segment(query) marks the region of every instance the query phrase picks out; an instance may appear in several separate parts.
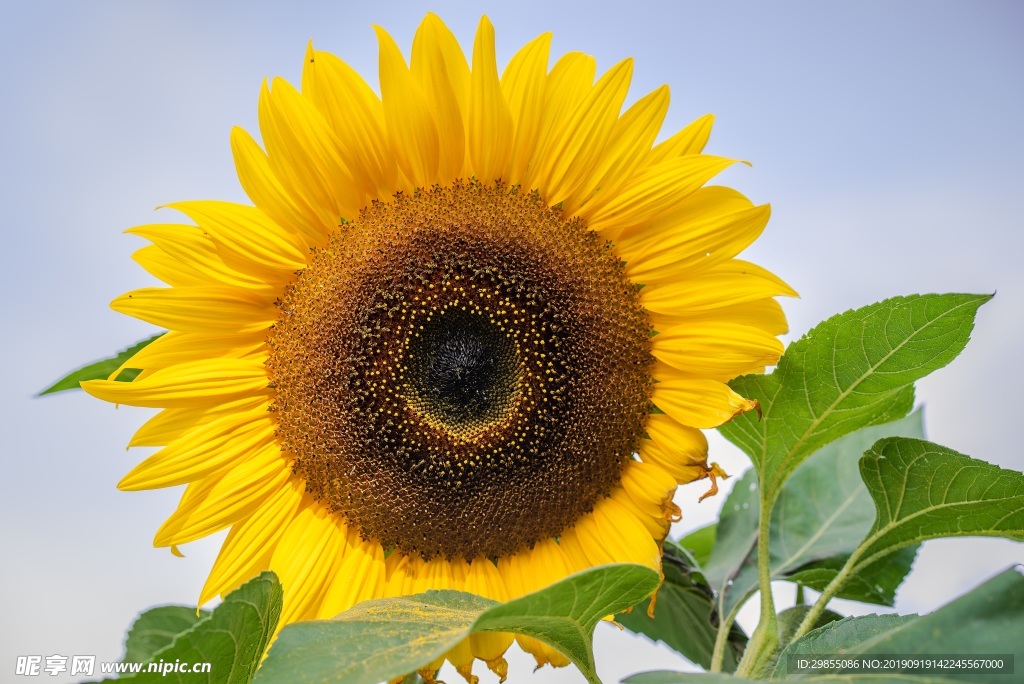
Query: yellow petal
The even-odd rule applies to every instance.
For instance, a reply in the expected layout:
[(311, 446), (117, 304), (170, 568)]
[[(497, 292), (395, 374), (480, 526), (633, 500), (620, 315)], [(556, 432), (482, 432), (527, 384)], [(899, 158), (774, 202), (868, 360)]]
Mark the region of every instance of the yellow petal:
[(323, 51), (315, 51), (309, 44), (302, 76), (302, 90), (328, 122), (336, 135), (343, 153), (343, 158), (354, 178), (364, 185), (364, 190), (370, 197), (383, 200), (389, 198), (397, 189), (397, 165), (390, 149), (382, 102), (360, 75), (346, 63), (334, 55)]
[[(475, 660), (469, 637), (463, 639), (445, 654), (446, 659), (469, 684), (476, 684), (477, 680), (471, 670)], [(450, 588), (460, 591), (466, 591), (466, 583), (469, 573), (469, 564), (463, 558), (454, 558), (448, 561), (451, 569), (452, 583)]]
[(654, 463), (638, 461), (629, 461), (624, 469), (620, 483), (621, 487), (613, 491), (611, 497), (632, 510), (635, 516), (645, 527), (654, 539), (661, 541), (668, 535), (671, 523), (680, 520), (680, 509), (672, 502), (677, 484), (674, 477), (665, 469)]
[(247, 333), (267, 329), (278, 318), (271, 299), (242, 289), (213, 286), (158, 288), (142, 288), (125, 294), (113, 300), (110, 305), (114, 310), (171, 330), (201, 333)]
[(609, 136), (608, 145), (581, 185), (580, 192), (563, 205), (567, 214), (574, 214), (583, 203), (587, 203), (590, 211), (612, 199), (623, 186), (630, 181), (641, 167), (660, 129), (669, 105), (669, 86), (662, 86), (639, 100), (616, 122)]
[(724, 188), (708, 187), (700, 190), (669, 217), (616, 239), (616, 251), (626, 262), (626, 274), (635, 282), (652, 283), (664, 280), (676, 280), (696, 270), (712, 268), (733, 258), (760, 235), (767, 223), (770, 215), (770, 206), (754, 207), (738, 193)]
[(621, 487), (616, 489), (609, 495), (630, 512), (633, 517), (644, 527), (650, 537), (660, 543), (667, 537), (670, 527), (670, 522), (663, 512), (655, 512), (640, 506), (624, 492)]
[(509, 63), (501, 76), (501, 88), (510, 110), (515, 133), (508, 164), (502, 176), (510, 184), (518, 183), (526, 169), (535, 150), (541, 127), (551, 39), (552, 33), (546, 33), (539, 36), (519, 50)]
[(222, 201), (190, 201), (166, 205), (183, 213), (193, 220), (213, 240), (225, 262), (246, 275), (255, 271), (260, 274), (288, 280), (291, 273), (306, 266), (305, 245), (297, 235), (281, 227), (258, 208)]
[(171, 256), (155, 245), (148, 245), (137, 250), (131, 255), (133, 260), (148, 272), (162, 282), (173, 287), (185, 287), (206, 286), (219, 283), (211, 283), (211, 279), (190, 265)]
[(415, 187), (430, 187), (436, 182), (440, 154), (437, 127), (427, 99), (413, 78), (397, 45), (385, 30), (374, 25), (380, 48), (379, 62), (380, 80), (385, 118), (392, 151), (401, 170)]
[[(169, 331), (149, 344), (124, 362), (118, 372), (124, 368), (155, 369), (186, 362), (215, 358), (240, 358), (262, 347), (265, 343), (265, 333), (259, 332), (245, 335), (229, 334), (223, 335), (213, 334), (189, 333), (177, 331)], [(111, 379), (117, 376), (117, 372), (110, 375)]]
[(302, 196), (289, 191), (274, 173), (267, 155), (246, 131), (235, 126), (231, 131), (230, 140), (237, 175), (241, 185), (251, 201), (279, 225), (290, 227), (301, 235), (307, 245), (321, 244), (336, 224), (336, 217), (324, 217), (311, 207)]
[(698, 429), (681, 424), (667, 414), (651, 414), (645, 427), (648, 437), (667, 455), (672, 456), (674, 460), (684, 465), (700, 465), (706, 463), (708, 451), (708, 442), (704, 434)]
[(615, 197), (602, 206), (589, 213), (586, 207), (580, 212), (587, 220), (590, 228), (612, 239), (628, 231), (655, 221), (676, 209), (682, 200), (697, 190), (717, 174), (736, 161), (729, 159), (705, 155), (690, 155), (670, 160), (650, 167), (632, 181)]
[[(570, 567), (561, 548), (553, 539), (540, 540), (532, 549), (523, 549), (511, 555), (499, 558), (498, 568), (508, 590), (510, 599), (538, 590), (564, 578), (570, 573)], [(535, 639), (517, 634), (516, 639), (522, 649), (534, 655), (538, 668), (548, 663), (558, 668), (567, 665), (570, 661), (558, 651)]]
[(239, 412), (246, 412), (264, 403), (268, 397), (259, 394), (251, 397), (246, 397), (216, 405), (184, 408), (164, 409), (151, 418), (136, 431), (129, 443), (128, 447), (147, 446), (162, 446), (168, 444), (186, 431), (198, 426), (206, 424), (222, 416)]
[(265, 290), (271, 287), (266, 278), (257, 277), (240, 271), (227, 265), (213, 240), (198, 227), (181, 224), (150, 224), (135, 227), (124, 232), (148, 239), (163, 252), (182, 263), (201, 277), (198, 281), (191, 283), (181, 283), (188, 285), (224, 285), (261, 290)]
[(678, 484), (685, 484), (706, 477), (706, 460), (696, 464), (688, 464), (684, 458), (668, 454), (652, 440), (642, 440), (638, 451), (643, 462), (655, 464), (662, 468), (672, 476)]
[(774, 335), (754, 327), (721, 321), (676, 326), (659, 332), (652, 340), (652, 352), (656, 358), (683, 372), (724, 381), (754, 369), (774, 365), (783, 351), (783, 345)]
[[(543, 150), (553, 144), (551, 139), (556, 133), (560, 134), (565, 131), (566, 123), (592, 88), (593, 81), (596, 71), (596, 60), (591, 56), (576, 52), (564, 54), (557, 62), (546, 79), (543, 106), (536, 147), (537, 151)], [(538, 189), (540, 176), (547, 173), (545, 161), (537, 152), (530, 156), (530, 162), (521, 180), (522, 185), (529, 190)]]
[[(464, 591), (505, 603), (508, 599), (508, 592), (497, 568), (491, 560), (485, 557), (475, 559), (470, 565), (464, 584)], [(505, 633), (482, 633), (470, 635), (470, 645), (474, 656), (489, 663), (496, 663), (504, 654), (513, 641), (513, 635)]]
[(468, 129), (469, 154), (476, 177), (486, 184), (500, 177), (508, 161), (514, 136), (512, 117), (502, 92), (497, 73), (493, 27), (487, 17), (483, 16), (480, 21), (474, 45), (469, 106)]
[(286, 526), (294, 517), (304, 493), (305, 485), (301, 479), (292, 477), (285, 485), (270, 494), (248, 518), (234, 525), (225, 540), (202, 591), (198, 604), (202, 605), (215, 596), (225, 593), (269, 566), (270, 558)]
[(688, 376), (662, 364), (655, 371), (656, 383), (653, 390), (652, 401), (657, 407), (682, 424), (698, 428), (713, 428), (727, 422), (740, 413), (757, 408), (757, 403), (746, 399), (737, 394), (723, 382), (705, 378)]
[(165, 522), (157, 532), (154, 541), (155, 546), (168, 546), (184, 544), (209, 535), (248, 517), (270, 496), (282, 488), (291, 476), (291, 471), (277, 444), (271, 442), (247, 454), (246, 460), (211, 476), (194, 482), (187, 487), (177, 510)]
[(317, 615), (331, 579), (336, 576), (340, 568), (347, 530), (319, 504), (308, 497), (303, 506), (288, 525), (280, 539), (270, 562), (270, 568), (277, 573), (284, 591), (284, 598), (279, 624), (279, 628), (296, 621), (313, 618)]
[(796, 296), (796, 292), (778, 277), (759, 266), (742, 260), (733, 259), (710, 269), (704, 269), (688, 278), (683, 277), (675, 281), (657, 281), (648, 285), (641, 290), (641, 300), (645, 309), (673, 316), (686, 316), (724, 307), (779, 296)]
[(156, 408), (196, 407), (247, 397), (263, 392), (267, 386), (267, 377), (263, 364), (245, 360), (225, 359), (213, 359), (182, 364), (156, 371), (144, 379), (137, 379), (131, 382), (122, 382), (106, 380), (94, 380), (81, 383), (82, 389), (93, 396), (113, 403)]
[(469, 65), (456, 37), (438, 16), (431, 12), (427, 12), (422, 24), (427, 27), (442, 52), (450, 81), (460, 109), (465, 119), (468, 115), (468, 106), (471, 83), (471, 74)]
[(415, 593), (413, 586), (417, 572), (422, 565), (422, 560), (417, 556), (407, 556), (399, 551), (395, 550), (388, 557), (386, 561), (387, 581), (384, 595), (388, 597), (398, 597)]
[(279, 180), (292, 194), (303, 198), (325, 224), (336, 224), (341, 217), (353, 219), (365, 202), (365, 188), (353, 178), (342, 157), (340, 143), (327, 122), (310, 101), (283, 79), (275, 78), (270, 89), (265, 82), (261, 91), (258, 109), (260, 126), (271, 167)]
[(541, 163), (534, 183), (549, 204), (566, 201), (577, 206), (582, 202), (572, 199), (599, 161), (618, 117), (631, 80), (633, 65), (632, 59), (625, 59), (608, 71), (589, 92), (566, 120), (560, 129), (556, 129), (539, 149), (536, 157)]
[(575, 527), (566, 530), (559, 536), (559, 545), (562, 550), (571, 571), (577, 572), (591, 568), (593, 565), (584, 552)]
[(608, 497), (597, 503), (592, 513), (583, 516), (575, 526), (581, 548), (593, 566), (611, 563), (639, 563), (660, 571), (661, 561), (661, 553), (651, 535), (635, 515), (612, 497)]
[(327, 619), (333, 617), (363, 601), (383, 597), (385, 581), (385, 559), (381, 544), (374, 540), (362, 540), (350, 529), (348, 539), (349, 543), (344, 552), (342, 561), (319, 610), (318, 619)]
[[(424, 561), (412, 578), (412, 593), (420, 593), (435, 589), (455, 589), (451, 564), (446, 558), (435, 558), (428, 561)], [(423, 667), (420, 671), (435, 672), (442, 666), (445, 658), (441, 657)]]
[[(430, 104), (437, 127), (439, 149), (438, 180), (442, 183), (447, 183), (462, 175), (466, 160), (466, 136), (462, 106), (451, 74), (461, 74), (464, 66), (468, 75), (465, 59), (457, 44), (453, 45), (445, 38), (450, 37), (450, 32), (436, 15), (428, 14), (419, 27), (414, 38), (410, 67), (411, 72)], [(451, 69), (447, 64), (449, 60), (453, 62)], [(458, 87), (466, 87), (463, 82)]]
[(700, 154), (703, 150), (709, 138), (714, 121), (714, 115), (708, 114), (699, 118), (663, 142), (654, 147), (648, 155), (645, 164), (650, 165), (658, 164), (667, 160), (685, 155)]
[(268, 405), (264, 404), (251, 411), (226, 415), (186, 433), (167, 446), (147, 458), (130, 471), (118, 484), (118, 488), (127, 491), (159, 488), (191, 482), (228, 465), (247, 458), (262, 447), (274, 442), (275, 426), (267, 410)]
[(639, 461), (630, 461), (623, 470), (621, 482), (622, 489), (626, 494), (641, 510), (655, 517), (664, 515), (666, 502), (671, 502), (676, 490), (676, 483), (669, 473), (658, 465)]

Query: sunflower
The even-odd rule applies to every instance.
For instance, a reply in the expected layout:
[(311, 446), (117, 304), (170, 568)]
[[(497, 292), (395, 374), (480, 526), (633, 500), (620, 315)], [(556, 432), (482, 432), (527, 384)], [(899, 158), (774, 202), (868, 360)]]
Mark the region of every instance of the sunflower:
[[(170, 204), (194, 223), (143, 225), (127, 231), (152, 242), (135, 253), (136, 261), (169, 287), (142, 287), (113, 300), (112, 308), (169, 330), (123, 365), (141, 371), (133, 382), (101, 380), (82, 383), (87, 392), (109, 402), (162, 409), (136, 432), (129, 446), (161, 446), (118, 483), (124, 491), (187, 485), (178, 508), (157, 532), (154, 545), (172, 548), (227, 528), (227, 537), (198, 600), (202, 604), (269, 568), (285, 587), (281, 624), (334, 616), (360, 601), (442, 588), (464, 589), (502, 602), (605, 562), (636, 562), (660, 569), (660, 545), (680, 511), (672, 502), (677, 485), (712, 475), (702, 428), (712, 428), (757, 405), (730, 390), (727, 380), (776, 363), (786, 322), (774, 297), (795, 293), (763, 268), (735, 258), (765, 227), (770, 211), (730, 189), (705, 184), (734, 161), (702, 153), (713, 119), (703, 117), (655, 146), (670, 97), (663, 85), (622, 111), (633, 69), (628, 58), (597, 78), (594, 58), (570, 52), (549, 68), (550, 33), (522, 47), (498, 77), (492, 24), (481, 18), (469, 62), (442, 20), (428, 14), (416, 32), (409, 65), (388, 33), (378, 28), (381, 97), (336, 56), (308, 47), (300, 91), (279, 78), (263, 86), (258, 104), (262, 147), (242, 129), (232, 130), (231, 143), (239, 179), (253, 205), (200, 200)], [(445, 656), (469, 681), (477, 658), (504, 679), (511, 634), (472, 636)], [(564, 656), (534, 639), (516, 638), (539, 664), (567, 665)], [(421, 672), (431, 680), (440, 661)]]

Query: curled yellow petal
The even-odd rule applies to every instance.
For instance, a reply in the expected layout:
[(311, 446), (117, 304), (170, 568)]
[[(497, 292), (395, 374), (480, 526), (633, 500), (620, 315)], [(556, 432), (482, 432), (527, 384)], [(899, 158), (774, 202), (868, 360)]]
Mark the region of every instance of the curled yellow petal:
[(682, 424), (698, 428), (713, 428), (727, 422), (740, 413), (759, 408), (757, 402), (746, 399), (737, 394), (723, 382), (702, 377), (690, 376), (662, 366), (655, 375), (657, 381), (652, 396), (652, 401), (657, 407)]

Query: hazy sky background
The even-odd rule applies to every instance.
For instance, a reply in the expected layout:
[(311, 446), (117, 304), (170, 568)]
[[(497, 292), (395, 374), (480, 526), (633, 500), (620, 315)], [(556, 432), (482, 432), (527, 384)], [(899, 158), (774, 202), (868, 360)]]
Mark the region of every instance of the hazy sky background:
[[(718, 117), (708, 152), (752, 161), (719, 177), (756, 200), (773, 204), (773, 219), (761, 240), (745, 256), (785, 277), (803, 296), (785, 304), (795, 336), (833, 313), (899, 294), (945, 291), (998, 292), (980, 314), (974, 340), (959, 360), (918, 385), (931, 440), (1016, 470), (1024, 467), (1020, 444), (1024, 292), (1022, 260), (1024, 5), (1018, 2), (597, 2), (571, 3), (521, 1), (502, 3), (259, 3), (36, 2), (5, 6), (0, 24), (0, 74), (5, 89), (0, 110), (0, 194), (4, 238), (2, 358), (6, 360), (2, 407), (5, 479), (0, 514), (4, 547), (0, 681), (14, 681), (15, 655), (94, 654), (104, 661), (121, 657), (123, 632), (139, 610), (155, 604), (195, 602), (221, 538), (184, 546), (184, 560), (151, 546), (153, 533), (175, 506), (180, 490), (122, 494), (114, 484), (146, 451), (124, 452), (129, 437), (149, 411), (111, 406), (75, 391), (42, 400), (31, 397), (66, 371), (111, 353), (152, 333), (146, 324), (110, 311), (108, 302), (123, 291), (151, 283), (128, 255), (144, 243), (120, 231), (156, 219), (153, 207), (174, 200), (211, 198), (246, 201), (234, 175), (227, 133), (236, 123), (255, 133), (258, 89), (265, 75), (280, 75), (297, 84), (307, 39), (341, 56), (376, 85), (377, 50), (371, 23), (384, 25), (408, 55), (414, 30), (427, 9), (439, 13), (469, 50), (480, 12), (487, 12), (496, 26), (499, 66), (537, 33), (554, 31), (553, 55), (578, 49), (595, 55), (602, 72), (627, 55), (637, 58), (630, 102), (665, 82), (673, 91), (666, 132), (710, 111)], [(1024, 556), (1024, 547), (997, 539), (929, 542), (898, 598), (901, 612), (929, 611)], [(598, 634), (598, 659), (606, 683), (647, 668), (686, 667), (683, 660), (645, 641), (603, 626)], [(695, 506), (700, 482), (679, 495), (685, 518), (672, 532), (678, 535), (713, 520), (725, 496)], [(581, 682), (572, 670), (529, 675), (530, 659), (511, 656), (514, 682)], [(748, 466), (745, 458), (716, 436), (712, 457), (737, 474)]]

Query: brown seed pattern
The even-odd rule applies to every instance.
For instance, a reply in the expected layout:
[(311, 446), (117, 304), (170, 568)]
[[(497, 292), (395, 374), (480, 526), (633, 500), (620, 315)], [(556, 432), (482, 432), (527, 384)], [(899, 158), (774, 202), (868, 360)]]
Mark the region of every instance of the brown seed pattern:
[(393, 202), (372, 204), (315, 253), (281, 298), (279, 318), (269, 336), (268, 372), (277, 394), (273, 407), (279, 426), (279, 439), (311, 493), (331, 510), (341, 512), (365, 537), (422, 557), (500, 557), (561, 533), (613, 489), (644, 432), (651, 386), (650, 323), (612, 248), (577, 219), (565, 220), (558, 209), (547, 207), (538, 196), (498, 184), (488, 187), (473, 182), (397, 196)]

